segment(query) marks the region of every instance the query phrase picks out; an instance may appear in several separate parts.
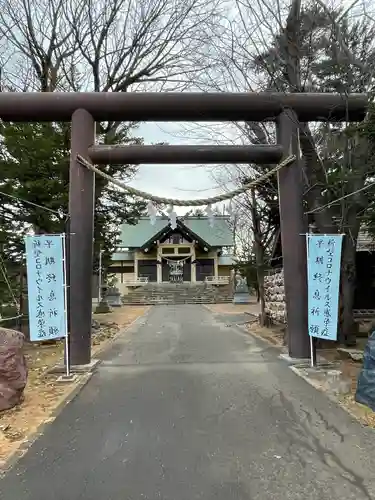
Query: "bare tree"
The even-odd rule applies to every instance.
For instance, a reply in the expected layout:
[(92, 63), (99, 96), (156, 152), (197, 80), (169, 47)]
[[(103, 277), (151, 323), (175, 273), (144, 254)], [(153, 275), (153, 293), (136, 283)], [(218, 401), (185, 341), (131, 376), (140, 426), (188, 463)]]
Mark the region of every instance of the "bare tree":
[(67, 21), (64, 12), (65, 0), (40, 1), (28, 0), (16, 0), (12, 2), (4, 0), (1, 2), (0, 17), (0, 37), (3, 56), (3, 85), (6, 89), (26, 91), (35, 90), (46, 92), (64, 89), (62, 78), (63, 74), (63, 62), (74, 54), (77, 48), (74, 44), (73, 30)]
[[(202, 89), (225, 91), (269, 90), (292, 92), (327, 91), (340, 92), (344, 97), (351, 92), (372, 92), (375, 66), (375, 27), (366, 3), (354, 1), (344, 8), (338, 3), (329, 6), (321, 0), (313, 2), (274, 0), (270, 3), (266, 0), (236, 0), (236, 11), (228, 21), (221, 24), (222, 32), (211, 51), (215, 63), (202, 75), (199, 83)], [(344, 232), (341, 290), (341, 340), (350, 344), (354, 329), (352, 311), (354, 296), (356, 243), (361, 221), (360, 215), (366, 211), (368, 197), (366, 192), (361, 191), (373, 168), (373, 163), (368, 156), (367, 145), (360, 130), (355, 134), (346, 122), (329, 126), (319, 127), (315, 124), (300, 123), (300, 141), (304, 172), (307, 209), (321, 233)], [(274, 142), (274, 130), (267, 126), (250, 123), (231, 125), (241, 131), (243, 140), (255, 143)], [(355, 192), (356, 194), (335, 204), (330, 201)], [(333, 180), (332, 170), (337, 174)]]
[[(316, 137), (308, 124), (300, 124), (300, 141), (307, 183), (306, 196), (309, 208), (321, 233), (340, 232), (347, 234), (343, 244), (341, 293), (341, 340), (350, 344), (355, 333), (352, 310), (354, 300), (356, 244), (361, 221), (358, 215), (366, 209), (368, 200), (361, 190), (370, 172), (371, 164), (368, 159), (366, 142), (358, 133), (354, 135), (349, 133), (347, 124), (341, 124), (336, 132), (341, 141), (341, 154), (330, 154), (334, 140), (330, 133), (320, 135), (320, 142), (315, 141)], [(332, 13), (328, 18), (331, 24), (331, 41), (325, 36), (321, 37), (322, 48), (330, 52), (331, 61), (339, 67), (338, 71), (332, 71), (332, 65), (323, 80), (325, 87), (332, 91), (337, 91), (345, 95), (354, 91), (370, 91), (373, 77), (375, 49), (373, 41), (375, 33), (374, 26), (363, 20), (358, 21), (351, 27), (346, 23), (339, 25), (336, 14)], [(288, 17), (281, 45), (286, 63), (286, 81), (292, 91), (303, 91), (301, 51), (301, 27), (300, 18), (301, 14), (299, 2), (295, 1)], [(334, 166), (341, 174), (338, 180), (341, 182), (339, 194), (329, 180), (329, 172), (327, 168)], [(330, 200), (355, 192), (359, 193), (339, 205), (329, 204)]]
[[(229, 209), (231, 216), (231, 225), (234, 233), (235, 245), (235, 258), (237, 263), (246, 274), (257, 294), (257, 299), (261, 306), (261, 322), (265, 324), (264, 297), (264, 275), (271, 265), (272, 253), (276, 236), (279, 232), (279, 219), (277, 195), (277, 184), (276, 180), (271, 180), (264, 185), (244, 193), (231, 201)], [(252, 180), (257, 174), (257, 168), (250, 165), (231, 165), (217, 170), (215, 180), (219, 182), (224, 189), (228, 189), (228, 182), (230, 186), (240, 187)]]
[(115, 0), (111, 2), (86, 0), (14, 0), (2, 0), (0, 15), (0, 37), (4, 50), (13, 57), (5, 66), (3, 78), (7, 79), (11, 88), (47, 91), (63, 90), (107, 92), (115, 91), (158, 90), (184, 87), (190, 82), (195, 70), (193, 63), (196, 49), (209, 42), (206, 29), (217, 8), (215, 1), (195, 0)]

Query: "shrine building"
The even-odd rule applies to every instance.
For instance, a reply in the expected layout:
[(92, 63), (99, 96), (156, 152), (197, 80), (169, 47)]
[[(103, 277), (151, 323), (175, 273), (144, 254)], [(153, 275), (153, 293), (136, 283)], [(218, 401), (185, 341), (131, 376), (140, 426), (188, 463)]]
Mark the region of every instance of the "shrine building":
[(120, 243), (116, 253), (112, 257), (112, 262), (108, 272), (115, 275), (116, 287), (125, 295), (127, 290), (148, 283), (160, 284), (167, 283), (209, 283), (215, 285), (224, 285), (228, 284), (232, 275), (234, 260), (232, 253), (234, 248), (234, 237), (229, 225), (229, 216), (215, 216), (212, 228), (209, 218), (202, 216), (177, 217), (177, 227), (172, 229), (168, 217), (157, 217), (154, 226), (150, 222), (150, 217), (141, 217), (136, 225), (123, 224), (121, 228)]

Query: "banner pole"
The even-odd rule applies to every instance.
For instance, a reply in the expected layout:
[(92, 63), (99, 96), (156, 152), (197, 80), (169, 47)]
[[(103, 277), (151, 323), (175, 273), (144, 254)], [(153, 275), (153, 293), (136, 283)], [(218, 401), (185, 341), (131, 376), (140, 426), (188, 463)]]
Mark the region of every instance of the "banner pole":
[(315, 338), (310, 335), (310, 347), (311, 363), (311, 367), (314, 368), (317, 366), (316, 344), (315, 339)]
[[(309, 333), (310, 343), (310, 358), (311, 368), (315, 368), (317, 363), (316, 346), (315, 338)], [(310, 234), (306, 234), (306, 249), (307, 261), (307, 265), (308, 267), (309, 259), (309, 250), (310, 238)], [(309, 230), (311, 234), (311, 227), (310, 227)], [(309, 308), (309, 303), (308, 306)]]
[(103, 252), (101, 248), (100, 247), (99, 254), (99, 267), (98, 286), (98, 305), (100, 305), (102, 301), (102, 252)]
[(64, 233), (62, 234), (63, 254), (63, 262), (64, 284), (64, 300), (65, 308), (64, 306), (65, 326), (65, 359), (66, 377), (69, 378), (70, 376), (70, 359), (69, 346), (68, 323), (68, 316), (67, 312), (68, 306), (68, 296), (67, 291), (68, 293), (67, 280), (67, 260), (66, 255), (67, 257), (66, 246), (66, 234)]

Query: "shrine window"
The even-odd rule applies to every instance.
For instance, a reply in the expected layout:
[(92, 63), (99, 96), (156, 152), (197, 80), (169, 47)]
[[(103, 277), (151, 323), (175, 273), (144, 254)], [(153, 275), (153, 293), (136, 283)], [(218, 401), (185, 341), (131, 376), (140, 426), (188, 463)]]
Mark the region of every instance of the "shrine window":
[(191, 250), (190, 251), (190, 247), (179, 247), (177, 251), (178, 251), (178, 254), (190, 254)]

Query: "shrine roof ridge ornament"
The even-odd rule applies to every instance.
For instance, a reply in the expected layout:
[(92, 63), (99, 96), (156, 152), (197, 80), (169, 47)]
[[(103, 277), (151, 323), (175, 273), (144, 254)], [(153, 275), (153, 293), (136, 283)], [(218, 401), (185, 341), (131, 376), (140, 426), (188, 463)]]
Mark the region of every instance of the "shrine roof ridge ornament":
[(0, 119), (7, 121), (71, 121), (72, 114), (78, 109), (84, 109), (91, 114), (96, 121), (244, 121), (274, 121), (281, 112), (288, 108), (293, 109), (301, 122), (314, 121), (360, 121), (364, 119), (368, 104), (368, 96), (364, 94), (352, 94), (346, 95), (327, 93), (275, 93), (271, 92), (227, 93), (147, 93), (97, 92), (79, 93), (67, 92), (39, 93), (0, 92)]

